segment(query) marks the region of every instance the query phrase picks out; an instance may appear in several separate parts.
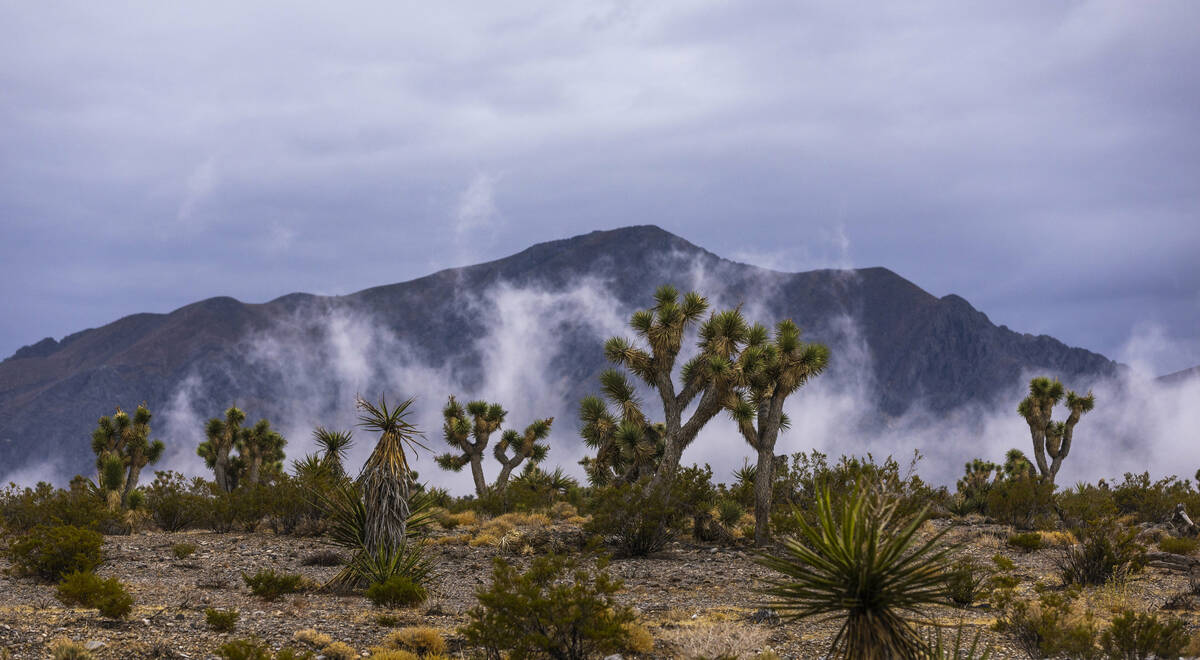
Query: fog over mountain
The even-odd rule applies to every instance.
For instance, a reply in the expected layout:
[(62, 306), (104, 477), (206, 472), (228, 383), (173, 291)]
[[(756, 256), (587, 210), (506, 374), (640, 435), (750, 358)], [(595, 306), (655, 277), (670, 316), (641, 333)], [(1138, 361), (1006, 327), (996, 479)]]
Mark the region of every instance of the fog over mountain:
[[(548, 465), (560, 465), (577, 475), (585, 448), (578, 434), (578, 399), (598, 390), (597, 376), (606, 366), (601, 343), (612, 335), (633, 336), (626, 323), (632, 310), (650, 305), (652, 291), (663, 282), (706, 294), (716, 310), (739, 305), (749, 318), (769, 324), (789, 316), (803, 327), (806, 339), (831, 345), (831, 369), (791, 398), (788, 410), (794, 427), (780, 438), (780, 453), (818, 448), (828, 453), (925, 454), (921, 474), (940, 481), (954, 480), (965, 460), (977, 456), (998, 459), (1008, 447), (1028, 445), (1028, 431), (1014, 410), (1030, 375), (1056, 374), (1071, 388), (1097, 391), (1098, 409), (1083, 419), (1060, 482), (1143, 469), (1172, 472), (1200, 466), (1200, 450), (1178, 440), (1200, 423), (1189, 401), (1200, 400), (1200, 379), (1182, 376), (1156, 382), (1099, 354), (995, 324), (956, 294), (937, 298), (885, 267), (784, 273), (728, 260), (654, 226), (637, 226), (538, 244), (507, 258), (336, 297), (294, 293), (260, 305), (213, 297), (165, 314), (136, 314), (99, 328), (25, 346), (0, 364), (0, 462), (6, 479), (26, 483), (92, 471), (88, 437), (99, 416), (146, 401), (154, 414), (154, 435), (167, 442), (167, 455), (155, 468), (204, 473), (194, 448), (202, 439), (204, 421), (236, 403), (253, 420), (266, 416), (287, 435), (290, 459), (308, 450), (313, 426), (352, 428), (355, 396), (417, 399), (414, 418), (433, 450), (442, 451), (440, 410), (447, 395), (501, 402), (509, 412), (507, 427), (521, 428), (536, 417), (555, 416)], [(711, 463), (721, 480), (750, 453), (722, 416), (707, 427), (683, 460)], [(470, 477), (440, 472), (427, 455), (416, 462), (423, 479), (466, 493)], [(366, 457), (375, 438), (359, 432), (351, 456), (356, 464)]]

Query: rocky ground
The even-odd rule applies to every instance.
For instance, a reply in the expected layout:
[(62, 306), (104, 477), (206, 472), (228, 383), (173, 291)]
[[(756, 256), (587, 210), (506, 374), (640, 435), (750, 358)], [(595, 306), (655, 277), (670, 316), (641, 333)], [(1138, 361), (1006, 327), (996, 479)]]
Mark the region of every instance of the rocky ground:
[[(466, 622), (465, 612), (475, 604), (474, 591), (490, 582), (492, 557), (502, 553), (521, 565), (537, 550), (527, 544), (481, 539), (478, 526), (437, 532), (440, 542), (430, 549), (440, 560), (430, 599), (419, 608), (386, 611), (375, 608), (363, 597), (329, 595), (313, 590), (267, 602), (251, 595), (240, 574), (266, 568), (303, 575), (317, 585), (331, 578), (339, 568), (305, 565), (305, 559), (329, 547), (319, 539), (286, 537), (265, 533), (149, 532), (105, 538), (105, 562), (97, 573), (124, 581), (135, 599), (134, 613), (124, 622), (105, 621), (94, 610), (64, 608), (54, 597), (54, 588), (25, 577), (0, 576), (0, 645), (15, 658), (45, 658), (52, 641), (64, 637), (89, 645), (95, 658), (209, 658), (216, 647), (234, 637), (256, 636), (277, 647), (292, 643), (296, 630), (315, 629), (364, 653), (397, 626), (423, 625), (437, 628), (446, 636), (452, 656), (466, 652), (455, 629)], [(755, 591), (770, 572), (754, 563), (754, 553), (743, 546), (718, 547), (679, 542), (656, 557), (613, 560), (609, 570), (626, 583), (621, 598), (636, 608), (655, 641), (654, 657), (687, 657), (699, 653), (713, 655), (724, 649), (746, 658), (770, 647), (782, 658), (821, 658), (837, 628), (833, 622), (779, 622), (759, 611), (763, 598)], [(1026, 594), (1036, 580), (1057, 583), (1052, 561), (1056, 547), (1025, 554), (1004, 545), (1008, 530), (998, 526), (933, 520), (925, 531), (951, 526), (943, 542), (987, 564), (997, 552), (1012, 558)], [(1120, 584), (1086, 590), (1084, 597), (1101, 619), (1122, 608), (1158, 612), (1169, 596), (1188, 589), (1188, 577), (1176, 571), (1154, 566)], [(987, 629), (995, 617), (984, 602), (968, 608), (942, 607), (931, 613), (939, 622), (964, 624), (994, 646), (998, 658), (1026, 657), (1005, 636)], [(205, 623), (205, 608), (236, 609), (241, 613), (235, 632), (213, 633)], [(1170, 612), (1185, 619), (1192, 635), (1200, 631), (1200, 613), (1192, 609)], [(171, 550), (180, 543), (194, 543), (197, 551), (181, 560)], [(557, 522), (556, 532), (569, 536), (578, 530), (569, 523)]]

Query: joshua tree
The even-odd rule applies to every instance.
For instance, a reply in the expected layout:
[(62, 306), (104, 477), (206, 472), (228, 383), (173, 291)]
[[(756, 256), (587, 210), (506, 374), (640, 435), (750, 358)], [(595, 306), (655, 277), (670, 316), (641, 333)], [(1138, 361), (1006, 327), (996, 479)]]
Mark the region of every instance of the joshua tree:
[(392, 553), (404, 547), (410, 510), (409, 505), (411, 472), (405, 448), (415, 453), (417, 447), (428, 449), (416, 440), (420, 433), (406, 418), (413, 399), (406, 400), (397, 406), (389, 408), (383, 396), (377, 406), (359, 397), (356, 404), (360, 411), (359, 424), (368, 430), (381, 432), (381, 436), (374, 450), (364, 465), (357, 481), (364, 512), (362, 535), (362, 548), (370, 556)]
[[(549, 445), (539, 442), (549, 436), (553, 417), (534, 421), (521, 433), (511, 429), (504, 432), (499, 443), (494, 447), (494, 456), (501, 464), (501, 470), (492, 489), (494, 493), (502, 495), (505, 489), (512, 470), (528, 458), (531, 465), (539, 463), (544, 459), (549, 449)], [(512, 456), (507, 455), (511, 448)]]
[[(283, 446), (287, 443), (283, 436), (271, 428), (270, 422), (262, 418), (255, 426), (245, 430), (241, 435), (237, 446), (244, 470), (244, 482), (251, 486), (258, 484), (265, 477), (277, 476), (282, 473), (282, 462), (284, 458)], [(239, 481), (243, 480), (240, 474)]]
[(443, 410), (445, 422), (443, 428), (446, 442), (462, 453), (457, 454), (449, 453), (441, 455), (435, 459), (439, 466), (458, 473), (465, 465), (470, 465), (477, 496), (482, 497), (488, 489), (482, 466), (483, 454), (491, 436), (503, 423), (507, 413), (498, 403), (489, 404), (482, 400), (469, 402), (464, 410), (452, 394)]
[(822, 344), (806, 344), (800, 341), (800, 330), (791, 319), (777, 323), (774, 341), (769, 341), (766, 327), (756, 324), (747, 333), (746, 344), (738, 357), (738, 368), (734, 371), (741, 376), (736, 395), (729, 397), (726, 405), (744, 438), (757, 452), (754, 488), (755, 498), (755, 544), (761, 546), (769, 541), (769, 526), (775, 458), (774, 451), (779, 431), (789, 424), (782, 410), (786, 399), (812, 378), (822, 373), (828, 363), (829, 349)]
[(580, 417), (583, 424), (581, 434), (588, 446), (598, 451), (594, 458), (586, 458), (581, 461), (592, 484), (601, 486), (614, 482), (632, 483), (653, 475), (663, 456), (665, 425), (661, 423), (650, 423), (644, 415), (634, 389), (623, 373), (610, 369), (600, 375), (603, 392), (618, 412), (615, 416), (604, 401), (596, 396), (585, 397), (581, 403)]
[(230, 454), (240, 440), (245, 430), (240, 426), (245, 420), (245, 413), (236, 407), (231, 407), (225, 411), (225, 419), (211, 418), (206, 425), (207, 440), (199, 445), (196, 453), (205, 460), (207, 467), (214, 470), (214, 477), (218, 486), (226, 492), (232, 492), (237, 485), (237, 478), (240, 471), (240, 460)]
[(97, 457), (98, 480), (101, 488), (106, 491), (119, 493), (121, 507), (127, 507), (130, 495), (137, 486), (141, 469), (147, 464), (156, 462), (163, 453), (164, 445), (160, 440), (149, 441), (151, 413), (144, 403), (137, 407), (133, 416), (118, 408), (113, 416), (104, 416), (99, 419), (98, 426), (92, 433), (92, 448)]
[[(1030, 381), (1029, 394), (1018, 406), (1018, 412), (1027, 422), (1031, 433), (1036, 464), (1041, 477), (1052, 485), (1062, 463), (1070, 452), (1074, 428), (1082, 415), (1095, 407), (1094, 395), (1090, 392), (1085, 396), (1079, 396), (1073, 391), (1066, 391), (1066, 405), (1069, 411), (1067, 419), (1062, 423), (1051, 420), (1053, 407), (1063, 399), (1065, 389), (1060, 381), (1037, 376)], [(1047, 453), (1052, 461), (1047, 463)]]
[[(720, 412), (733, 394), (737, 354), (747, 338), (748, 326), (738, 309), (714, 313), (699, 328), (700, 354), (682, 366), (682, 387), (677, 390), (672, 376), (685, 332), (699, 321), (710, 305), (705, 297), (690, 291), (680, 300), (678, 292), (673, 286), (663, 285), (655, 292), (655, 307), (635, 312), (629, 322), (638, 337), (648, 345), (648, 349), (641, 348), (623, 338), (613, 337), (605, 343), (605, 354), (609, 361), (626, 368), (660, 394), (664, 412), (663, 455), (649, 487), (655, 489), (672, 480), (677, 472), (683, 450), (692, 442), (704, 425)], [(691, 417), (684, 420), (684, 411), (695, 404)]]

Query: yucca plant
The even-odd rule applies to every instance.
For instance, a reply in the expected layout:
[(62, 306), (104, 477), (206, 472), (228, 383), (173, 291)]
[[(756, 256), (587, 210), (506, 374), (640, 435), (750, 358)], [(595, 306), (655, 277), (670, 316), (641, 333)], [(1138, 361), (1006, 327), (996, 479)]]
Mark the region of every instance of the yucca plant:
[(759, 563), (783, 575), (784, 579), (768, 579), (764, 593), (775, 598), (771, 605), (788, 619), (803, 619), (816, 616), (828, 619), (845, 618), (831, 646), (830, 656), (855, 660), (920, 657), (930, 649), (914, 626), (924, 607), (945, 599), (945, 583), (939, 566), (945, 561), (948, 549), (935, 549), (944, 531), (918, 545), (915, 535), (927, 511), (906, 517), (896, 515), (896, 503), (887, 503), (873, 491), (861, 485), (835, 509), (830, 491), (824, 488), (817, 496), (816, 525), (810, 524), (795, 513), (800, 537), (784, 539), (782, 556), (762, 555)]
[(384, 396), (377, 405), (359, 397), (355, 403), (360, 410), (359, 425), (369, 430), (381, 432), (381, 436), (374, 450), (363, 466), (358, 479), (358, 484), (365, 511), (362, 545), (365, 550), (373, 554), (384, 549), (395, 549), (404, 545), (410, 510), (410, 469), (406, 447), (415, 454), (417, 448), (428, 449), (416, 439), (420, 433), (406, 418), (413, 400), (409, 399), (390, 409)]

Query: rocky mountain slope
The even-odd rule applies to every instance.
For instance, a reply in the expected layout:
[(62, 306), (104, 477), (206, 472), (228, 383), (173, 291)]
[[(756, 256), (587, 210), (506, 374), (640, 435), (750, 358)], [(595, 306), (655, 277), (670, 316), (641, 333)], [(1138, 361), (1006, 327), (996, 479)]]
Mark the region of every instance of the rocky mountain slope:
[[(298, 386), (321, 402), (322, 381), (343, 365), (314, 320), (339, 315), (371, 320), (375, 345), (386, 339), (434, 369), (452, 365), (461, 383), (479, 382), (490, 366), (479, 341), (489, 333), (485, 308), (497, 286), (549, 292), (594, 288), (625, 315), (650, 303), (653, 290), (663, 282), (700, 290), (720, 305), (737, 305), (766, 322), (790, 316), (806, 330), (806, 339), (834, 344), (834, 368), (845, 378), (861, 378), (882, 418), (899, 415), (918, 403), (932, 412), (948, 412), (970, 403), (988, 402), (1032, 371), (1054, 373), (1076, 384), (1114, 374), (1120, 367), (1100, 354), (1066, 346), (1052, 337), (1021, 334), (995, 324), (959, 296), (935, 297), (887, 268), (783, 273), (729, 261), (654, 226), (636, 226), (538, 244), (510, 257), (337, 297), (291, 294), (263, 304), (249, 304), (225, 297), (207, 299), (165, 314), (138, 314), (55, 341), (49, 338), (21, 349), (0, 364), (0, 464), (10, 469), (36, 460), (56, 460), (65, 470), (90, 471), (89, 436), (98, 416), (145, 401), (156, 414), (156, 429), (169, 422), (173, 403), (186, 383), (189, 405), (206, 417), (217, 414), (233, 401), (287, 424), (288, 401)], [(600, 338), (583, 320), (557, 319), (552, 334), (555, 346), (529, 347), (552, 352), (544, 379), (562, 383), (564, 402), (594, 391), (597, 375), (605, 367)], [(301, 373), (281, 371), (262, 350), (263, 339), (285, 334), (292, 351), (279, 354), (276, 362), (290, 362), (297, 355), (322, 355), (322, 367)], [(382, 350), (356, 385), (371, 393), (395, 381), (394, 365)], [(574, 413), (556, 427), (556, 436), (574, 443)], [(854, 352), (860, 372), (851, 373), (847, 356)], [(304, 413), (318, 419), (321, 409)]]

